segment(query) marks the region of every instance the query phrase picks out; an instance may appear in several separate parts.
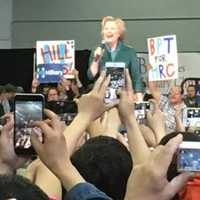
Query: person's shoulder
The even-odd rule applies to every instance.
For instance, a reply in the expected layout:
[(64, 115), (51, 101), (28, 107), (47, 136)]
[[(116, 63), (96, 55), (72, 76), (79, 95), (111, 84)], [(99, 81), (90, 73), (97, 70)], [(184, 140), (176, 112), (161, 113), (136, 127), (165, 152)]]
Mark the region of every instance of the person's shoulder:
[(136, 51), (132, 45), (124, 43), (122, 43), (122, 47), (123, 49), (132, 53), (136, 53)]

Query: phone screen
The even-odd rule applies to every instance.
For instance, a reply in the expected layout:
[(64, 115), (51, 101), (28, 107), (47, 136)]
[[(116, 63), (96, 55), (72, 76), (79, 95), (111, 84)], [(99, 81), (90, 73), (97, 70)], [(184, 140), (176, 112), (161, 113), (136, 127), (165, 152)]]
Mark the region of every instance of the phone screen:
[(146, 119), (146, 112), (150, 110), (150, 102), (146, 101), (142, 101), (144, 102), (136, 102), (134, 106), (134, 110), (135, 116), (137, 120), (141, 120)]
[(182, 142), (179, 149), (177, 159), (177, 163), (178, 171), (200, 171), (200, 142)]
[(185, 127), (189, 127), (196, 126), (200, 123), (200, 108), (186, 108), (185, 110), (184, 108), (183, 115), (183, 124)]
[(33, 122), (42, 120), (43, 119), (43, 115), (44, 97), (41, 95), (35, 95), (29, 94), (31, 95), (16, 95), (15, 100), (14, 121), (15, 121), (14, 128), (14, 144), (15, 150), (17, 154), (35, 154), (35, 152), (31, 144), (30, 137), (30, 136), (33, 132), (33, 128), (34, 128), (34, 132), (38, 137), (38, 138), (42, 143), (42, 133), (40, 129), (35, 127)]
[(119, 89), (123, 87), (125, 82), (125, 75), (124, 71), (125, 67), (125, 63), (112, 62), (108, 62), (107, 64), (106, 62), (106, 74), (107, 76), (110, 75), (110, 82), (107, 88), (105, 98), (105, 103), (110, 103), (119, 99), (119, 94), (118, 96), (119, 90)]

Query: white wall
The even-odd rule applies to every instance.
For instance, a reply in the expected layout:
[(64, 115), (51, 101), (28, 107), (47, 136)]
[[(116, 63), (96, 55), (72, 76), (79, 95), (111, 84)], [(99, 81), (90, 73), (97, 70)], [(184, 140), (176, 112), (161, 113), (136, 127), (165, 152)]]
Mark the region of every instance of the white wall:
[(11, 34), (12, 16), (12, 0), (0, 0), (0, 49), (7, 49), (11, 48)]

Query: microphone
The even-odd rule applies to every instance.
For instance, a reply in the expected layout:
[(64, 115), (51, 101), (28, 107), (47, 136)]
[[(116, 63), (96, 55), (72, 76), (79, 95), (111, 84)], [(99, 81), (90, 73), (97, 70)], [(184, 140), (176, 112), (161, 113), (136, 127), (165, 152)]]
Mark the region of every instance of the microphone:
[(93, 60), (96, 62), (102, 57), (104, 50), (106, 46), (104, 45), (106, 44), (105, 40), (102, 40), (100, 45), (98, 45), (100, 46), (96, 48), (101, 48), (102, 52), (102, 54), (101, 55), (97, 54), (94, 56)]
[(100, 46), (100, 47), (103, 51), (105, 48), (106, 43), (105, 40), (102, 40)]

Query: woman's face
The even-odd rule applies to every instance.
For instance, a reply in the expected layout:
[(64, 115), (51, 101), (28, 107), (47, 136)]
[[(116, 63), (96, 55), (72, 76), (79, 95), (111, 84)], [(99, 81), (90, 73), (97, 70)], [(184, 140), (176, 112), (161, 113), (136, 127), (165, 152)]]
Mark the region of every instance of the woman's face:
[(119, 28), (115, 22), (113, 21), (108, 21), (104, 26), (102, 31), (103, 39), (104, 39), (106, 43), (114, 44), (117, 43), (120, 37), (120, 32)]

